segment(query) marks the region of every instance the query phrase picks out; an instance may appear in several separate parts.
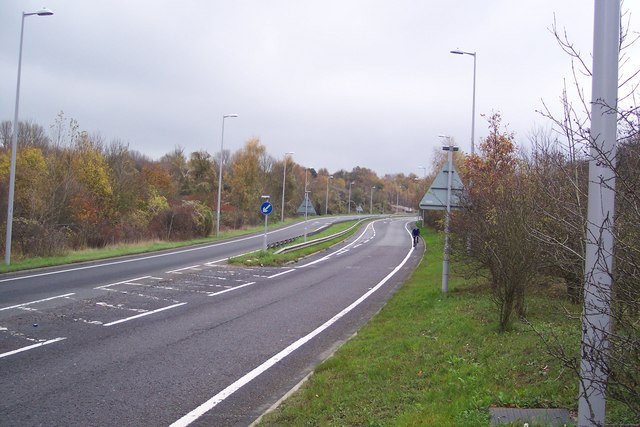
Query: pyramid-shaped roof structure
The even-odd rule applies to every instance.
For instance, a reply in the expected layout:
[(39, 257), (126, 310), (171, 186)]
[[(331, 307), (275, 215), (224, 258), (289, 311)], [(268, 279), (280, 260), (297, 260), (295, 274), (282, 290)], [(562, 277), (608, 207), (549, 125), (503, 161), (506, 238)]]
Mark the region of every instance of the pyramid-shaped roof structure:
[[(305, 197), (297, 211), (297, 214), (301, 215), (305, 215), (305, 211), (307, 215), (317, 215), (317, 214), (313, 205), (309, 199), (307, 194), (305, 194)], [(306, 209), (305, 207), (306, 204)]]
[[(421, 200), (419, 205), (420, 209), (427, 210), (446, 210), (447, 202), (447, 191), (449, 171), (449, 165), (447, 161), (436, 176), (430, 187)], [(450, 202), (451, 209), (456, 209), (460, 208), (460, 199), (464, 186), (454, 166), (452, 165), (451, 201)]]

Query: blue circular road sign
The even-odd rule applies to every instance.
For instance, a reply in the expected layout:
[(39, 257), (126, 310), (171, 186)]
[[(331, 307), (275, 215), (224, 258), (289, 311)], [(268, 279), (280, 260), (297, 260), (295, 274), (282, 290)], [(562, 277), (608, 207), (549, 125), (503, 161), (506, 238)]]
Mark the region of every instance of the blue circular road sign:
[(273, 208), (272, 204), (269, 202), (263, 202), (260, 208), (262, 214), (263, 213), (264, 215), (268, 215), (272, 212)]

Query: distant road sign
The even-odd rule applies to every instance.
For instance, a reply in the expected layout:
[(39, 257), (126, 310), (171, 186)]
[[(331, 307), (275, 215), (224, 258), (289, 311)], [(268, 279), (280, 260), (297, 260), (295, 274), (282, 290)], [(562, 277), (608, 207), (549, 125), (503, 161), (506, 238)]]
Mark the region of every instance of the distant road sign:
[(269, 202), (263, 202), (260, 208), (261, 210), (261, 211), (264, 215), (268, 215), (272, 212), (273, 208), (272, 204)]

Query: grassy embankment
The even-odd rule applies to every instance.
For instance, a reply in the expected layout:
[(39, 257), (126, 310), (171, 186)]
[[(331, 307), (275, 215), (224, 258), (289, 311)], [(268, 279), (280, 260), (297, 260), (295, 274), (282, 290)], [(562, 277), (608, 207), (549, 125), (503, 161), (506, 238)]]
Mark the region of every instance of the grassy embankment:
[[(453, 261), (448, 296), (441, 293), (442, 240), (433, 231), (427, 231), (425, 235), (428, 251), (420, 266), (377, 316), (364, 327), (332, 357), (319, 366), (306, 384), (275, 410), (263, 419), (261, 425), (270, 426), (336, 425), (381, 426), (481, 426), (489, 424), (489, 406), (541, 408), (546, 407), (562, 407), (576, 410), (578, 381), (575, 373), (565, 370), (547, 352), (539, 337), (526, 323), (516, 320), (509, 332), (498, 334), (494, 305), (485, 286), (463, 277), (460, 264)], [(575, 313), (581, 309), (563, 300), (563, 292), (548, 286), (532, 290), (527, 297), (528, 321), (537, 329), (556, 336), (577, 356), (580, 328), (577, 320), (568, 319), (561, 308), (561, 303)], [(617, 423), (632, 422), (625, 410), (614, 404), (608, 404), (608, 418)]]
[[(297, 261), (299, 259), (311, 254), (325, 249), (347, 238), (355, 233), (360, 227), (355, 227), (345, 234), (328, 241), (316, 244), (312, 246), (281, 254), (275, 254), (278, 248), (274, 249), (262, 250), (250, 253), (242, 256), (230, 258), (228, 263), (235, 264), (239, 264), (247, 266), (277, 266)], [(348, 229), (354, 225), (358, 221), (350, 221), (334, 224), (318, 233), (308, 237), (308, 241), (332, 235)], [(286, 246), (304, 242), (304, 238), (298, 238)]]

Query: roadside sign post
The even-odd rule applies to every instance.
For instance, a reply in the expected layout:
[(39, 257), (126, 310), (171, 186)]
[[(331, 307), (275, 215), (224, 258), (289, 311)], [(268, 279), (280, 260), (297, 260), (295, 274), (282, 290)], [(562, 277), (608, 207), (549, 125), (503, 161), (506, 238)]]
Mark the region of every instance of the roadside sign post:
[(262, 196), (262, 199), (266, 199), (266, 201), (262, 203), (260, 209), (265, 218), (265, 222), (264, 241), (263, 248), (266, 252), (267, 248), (267, 239), (268, 219), (268, 215), (272, 212), (273, 208), (272, 204), (268, 201), (270, 196), (266, 195), (267, 196)]

